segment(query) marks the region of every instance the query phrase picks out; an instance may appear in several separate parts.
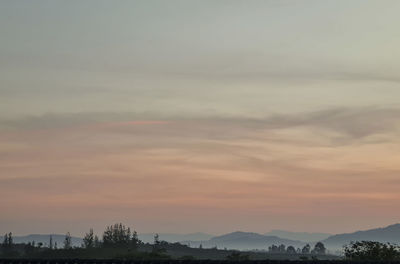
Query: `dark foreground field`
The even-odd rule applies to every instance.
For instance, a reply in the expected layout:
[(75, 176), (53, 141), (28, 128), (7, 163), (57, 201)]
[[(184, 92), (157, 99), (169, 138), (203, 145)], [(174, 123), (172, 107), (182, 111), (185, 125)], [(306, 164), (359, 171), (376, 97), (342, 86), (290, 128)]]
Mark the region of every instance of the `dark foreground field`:
[(220, 260), (109, 260), (89, 259), (85, 260), (81, 259), (50, 259), (0, 259), (0, 264), (237, 264), (286, 264), (284, 263), (293, 264), (346, 264), (377, 263), (381, 263), (400, 264), (400, 261), (392, 262), (394, 261), (383, 261), (379, 262), (369, 261), (357, 261), (335, 260), (307, 260), (303, 261), (299, 260), (250, 260), (242, 261)]

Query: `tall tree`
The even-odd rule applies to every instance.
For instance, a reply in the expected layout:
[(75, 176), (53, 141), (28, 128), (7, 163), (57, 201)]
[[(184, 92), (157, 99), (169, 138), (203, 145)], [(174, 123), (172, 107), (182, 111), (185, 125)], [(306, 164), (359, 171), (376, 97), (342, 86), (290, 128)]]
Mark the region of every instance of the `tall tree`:
[(278, 248), (279, 252), (283, 253), (286, 252), (286, 246), (283, 244), (281, 244)]
[(99, 248), (101, 245), (101, 243), (97, 235), (95, 235), (94, 240), (94, 246), (95, 248)]
[(4, 236), (2, 245), (3, 247), (7, 247), (8, 245), (8, 234), (7, 232)]
[(157, 234), (155, 234), (154, 239), (154, 245), (156, 245), (156, 246), (160, 245), (159, 235)]
[(72, 245), (71, 236), (69, 232), (67, 232), (67, 233), (64, 240), (64, 249), (71, 249), (72, 247)]
[(50, 235), (49, 244), (49, 249), (53, 249), (53, 240), (52, 235)]
[(103, 233), (103, 242), (105, 246), (113, 244), (113, 231), (112, 226), (107, 226), (105, 231)]
[(162, 244), (166, 242), (164, 241), (160, 241), (159, 236), (158, 234), (155, 234), (154, 239), (153, 250), (153, 254), (161, 254), (165, 252), (166, 251), (165, 248), (163, 248)]
[(11, 232), (7, 233), (6, 233), (3, 239), (3, 241), (2, 246), (7, 248), (11, 247), (13, 243), (13, 239), (12, 234)]
[(133, 231), (131, 239), (131, 240), (132, 245), (135, 249), (141, 242), (138, 237), (138, 235), (136, 231)]
[(90, 233), (86, 233), (83, 239), (83, 246), (86, 248), (93, 248), (94, 246), (94, 233), (92, 227), (89, 232)]
[(129, 227), (126, 227), (120, 223), (119, 224), (115, 224), (110, 226), (107, 226), (106, 229), (103, 234), (103, 245), (106, 246), (128, 246), (132, 244), (132, 239), (135, 239), (135, 243), (138, 243), (137, 234), (134, 230), (134, 234), (132, 237), (132, 233)]
[(13, 233), (9, 232), (8, 237), (8, 245), (11, 247), (13, 244), (13, 239), (12, 234)]

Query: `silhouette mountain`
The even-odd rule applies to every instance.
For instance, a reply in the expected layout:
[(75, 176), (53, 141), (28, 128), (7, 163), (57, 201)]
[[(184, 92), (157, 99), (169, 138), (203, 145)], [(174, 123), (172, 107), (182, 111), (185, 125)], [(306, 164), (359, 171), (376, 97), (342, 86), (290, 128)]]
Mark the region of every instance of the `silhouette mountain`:
[(287, 246), (291, 245), (296, 247), (300, 247), (305, 245), (306, 243), (301, 241), (285, 239), (275, 236), (268, 236), (250, 232), (242, 232), (239, 231), (215, 237), (209, 240), (205, 241), (183, 241), (183, 243), (188, 244), (193, 247), (197, 247), (201, 245), (206, 248), (213, 247), (244, 250), (245, 249), (266, 249), (273, 244), (277, 245), (284, 244)]
[(348, 244), (352, 241), (361, 241), (365, 240), (370, 241), (376, 241), (385, 243), (388, 242), (393, 243), (400, 244), (400, 224), (395, 224), (383, 228), (379, 228), (362, 231), (359, 231), (352, 233), (339, 234), (331, 236), (322, 242), (329, 247), (334, 247), (338, 248), (344, 246), (342, 245)]
[(282, 230), (273, 230), (269, 232), (264, 234), (264, 235), (271, 236), (276, 236), (281, 238), (293, 240), (297, 240), (311, 242), (320, 241), (328, 238), (328, 237), (332, 236), (332, 234), (326, 233), (319, 233), (299, 232), (294, 232)]
[[(287, 246), (302, 247), (308, 242), (311, 246), (320, 239), (314, 239), (314, 237), (328, 235), (323, 233), (301, 233), (278, 230), (274, 230), (264, 235), (251, 232), (241, 232), (239, 231), (219, 236), (212, 237), (212, 235), (201, 233), (183, 234), (163, 233), (159, 234), (161, 239), (170, 242), (180, 242), (197, 248), (201, 245), (205, 248), (209, 248), (213, 247), (244, 250), (249, 249), (258, 249), (265, 250), (273, 244), (278, 245), (283, 244)], [(348, 244), (352, 241), (360, 241), (365, 240), (382, 242), (384, 243), (388, 242), (396, 244), (400, 244), (400, 223), (386, 227), (334, 235), (332, 235), (322, 241), (328, 249), (341, 249), (343, 245)], [(24, 236), (13, 236), (14, 243), (26, 243), (34, 241), (36, 243), (43, 243), (44, 246), (48, 246), (50, 238), (50, 234), (32, 234)], [(65, 238), (65, 234), (51, 234), (54, 243), (56, 242), (58, 247), (62, 247)], [(154, 239), (154, 233), (148, 233), (146, 234), (139, 234), (139, 238), (146, 242), (152, 243)], [(82, 238), (76, 237), (72, 237), (72, 242), (73, 246), (80, 246), (82, 243)], [(0, 242), (4, 239), (0, 236)]]
[[(165, 241), (175, 243), (173, 242), (188, 241), (202, 241), (211, 239), (214, 236), (209, 234), (198, 232), (196, 233), (183, 234), (167, 233), (158, 233), (159, 237), (159, 239)], [(154, 237), (156, 233), (142, 233), (138, 235), (139, 239), (146, 243), (153, 243), (154, 241)]]

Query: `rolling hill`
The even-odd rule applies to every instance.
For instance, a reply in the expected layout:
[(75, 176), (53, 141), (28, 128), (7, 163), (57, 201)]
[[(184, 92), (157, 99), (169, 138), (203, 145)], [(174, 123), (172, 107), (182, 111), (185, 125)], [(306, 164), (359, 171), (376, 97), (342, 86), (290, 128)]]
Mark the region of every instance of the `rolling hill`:
[(192, 247), (197, 247), (201, 245), (206, 248), (213, 247), (244, 250), (249, 249), (254, 249), (265, 250), (273, 244), (278, 245), (282, 244), (295, 246), (296, 247), (300, 247), (305, 245), (305, 242), (280, 238), (276, 236), (268, 236), (250, 232), (239, 232), (239, 231), (220, 236), (214, 237), (209, 240), (205, 241), (183, 241), (183, 243), (188, 244)]
[(351, 233), (339, 234), (331, 236), (324, 240), (323, 239), (323, 243), (327, 246), (331, 248), (341, 248), (343, 245), (348, 244), (352, 241), (361, 241), (365, 240), (372, 241), (376, 241), (385, 243), (388, 242), (393, 243), (400, 244), (400, 224), (395, 224), (383, 228), (379, 228), (362, 231), (359, 231)]
[[(312, 247), (315, 242), (321, 240), (328, 249), (336, 250), (341, 249), (343, 245), (348, 244), (352, 241), (360, 241), (365, 240), (382, 242), (384, 243), (388, 242), (396, 244), (400, 244), (400, 224), (395, 224), (386, 227), (348, 233), (332, 235), (325, 239), (317, 239), (326, 237), (329, 234), (321, 233), (303, 233), (291, 232), (279, 230), (275, 230), (263, 235), (251, 232), (236, 232), (214, 237), (211, 235), (203, 233), (182, 234), (164, 233), (159, 233), (160, 239), (170, 242), (178, 242), (195, 247), (201, 246), (205, 248), (209, 248), (216, 247), (221, 248), (245, 250), (252, 249), (266, 250), (273, 244), (278, 245), (283, 244), (287, 246), (291, 245), (295, 247), (302, 247), (308, 242)], [(33, 234), (24, 236), (13, 236), (14, 243), (25, 243), (34, 241), (37, 243), (41, 242), (45, 246), (49, 245), (50, 234)], [(58, 247), (62, 247), (66, 235), (56, 234), (51, 234), (54, 243), (57, 243)], [(139, 234), (139, 238), (146, 242), (152, 243), (154, 238), (154, 233), (147, 233), (145, 234)], [(72, 237), (72, 244), (79, 247), (82, 243), (82, 238), (76, 237)]]
[(332, 234), (326, 233), (319, 233), (299, 232), (294, 232), (282, 230), (273, 230), (269, 232), (264, 234), (264, 235), (271, 236), (276, 236), (281, 238), (293, 240), (297, 240), (311, 242), (320, 241), (328, 238), (328, 237), (332, 236)]
[[(165, 241), (175, 243), (173, 242), (188, 241), (202, 241), (211, 239), (214, 236), (209, 234), (198, 232), (196, 233), (185, 234), (165, 233), (158, 233), (159, 237), (160, 240), (164, 240)], [(138, 235), (139, 239), (146, 243), (153, 243), (154, 241), (154, 237), (156, 233), (143, 233)]]

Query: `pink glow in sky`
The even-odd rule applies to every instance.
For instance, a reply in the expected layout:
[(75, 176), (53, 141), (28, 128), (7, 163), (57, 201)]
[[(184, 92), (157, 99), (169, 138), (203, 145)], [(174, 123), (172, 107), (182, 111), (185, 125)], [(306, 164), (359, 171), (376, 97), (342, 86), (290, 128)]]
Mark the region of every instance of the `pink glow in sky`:
[(284, 229), (293, 231), (346, 232), (383, 226), (399, 222), (400, 186), (400, 1), (341, 0), (251, 1), (139, 1), (47, 1), (0, 1), (0, 233), (66, 233), (81, 235), (92, 227), (100, 233), (106, 225), (119, 221), (141, 232), (163, 232), (190, 233), (199, 231), (217, 234), (239, 230), (263, 233), (273, 229)]

